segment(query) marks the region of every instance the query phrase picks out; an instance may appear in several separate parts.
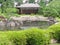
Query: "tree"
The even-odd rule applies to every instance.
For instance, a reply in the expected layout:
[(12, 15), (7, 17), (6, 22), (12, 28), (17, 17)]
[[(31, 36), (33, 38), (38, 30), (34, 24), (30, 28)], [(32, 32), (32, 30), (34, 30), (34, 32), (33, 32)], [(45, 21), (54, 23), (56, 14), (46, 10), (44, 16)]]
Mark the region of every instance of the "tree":
[(36, 1), (34, 0), (29, 0), (29, 3), (34, 3)]
[(39, 11), (38, 9), (38, 14), (43, 15), (43, 11), (46, 6), (44, 0), (41, 0), (39, 4), (40, 6)]
[[(0, 3), (3, 5), (1, 7), (2, 13), (8, 12), (7, 11), (6, 12), (7, 8), (14, 8), (13, 4), (14, 6), (14, 2), (15, 0), (5, 0), (0, 0)], [(22, 0), (16, 0), (17, 1), (17, 2), (22, 3)]]
[(59, 17), (60, 17), (60, 0), (54, 0), (48, 5), (50, 6), (45, 7), (44, 10), (44, 15), (47, 16)]
[(7, 0), (6, 0), (2, 2), (2, 6), (1, 7), (2, 13), (6, 12), (7, 7), (8, 8), (10, 8), (14, 5), (11, 5), (11, 2)]
[(0, 2), (3, 2), (5, 0), (0, 0)]
[(24, 1), (22, 0), (14, 0), (17, 2), (22, 3)]

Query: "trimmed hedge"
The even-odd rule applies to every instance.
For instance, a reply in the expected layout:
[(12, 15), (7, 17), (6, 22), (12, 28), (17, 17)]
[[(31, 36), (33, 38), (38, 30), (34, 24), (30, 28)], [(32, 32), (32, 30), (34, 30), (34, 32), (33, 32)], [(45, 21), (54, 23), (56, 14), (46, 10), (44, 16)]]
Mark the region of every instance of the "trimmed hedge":
[(56, 23), (58, 24), (55, 24), (49, 27), (48, 29), (52, 37), (53, 38), (57, 40), (59, 43), (60, 41), (60, 23)]
[(25, 35), (22, 31), (12, 31), (14, 32), (9, 32), (7, 37), (9, 37), (9, 39), (13, 44), (14, 45), (26, 45), (26, 39), (27, 39)]
[(48, 45), (50, 41), (50, 37), (48, 33), (48, 32), (45, 31), (40, 29), (34, 28), (30, 28), (32, 29), (27, 29), (29, 30), (25, 31), (24, 32), (27, 38), (27, 45)]
[[(23, 30), (23, 31), (7, 31), (7, 32), (3, 32), (3, 34), (2, 35), (0, 34), (1, 37), (3, 37), (0, 41), (4, 42), (4, 44), (2, 43), (2, 45), (49, 45), (50, 42), (50, 36), (49, 36), (49, 33), (44, 30), (38, 29), (37, 28), (31, 28), (31, 29)], [(3, 39), (4, 38), (4, 40)], [(4, 35), (4, 36), (3, 36)], [(5, 42), (4, 42), (5, 41)]]
[(0, 32), (0, 45), (10, 45), (11, 44), (10, 41), (7, 36), (5, 32)]

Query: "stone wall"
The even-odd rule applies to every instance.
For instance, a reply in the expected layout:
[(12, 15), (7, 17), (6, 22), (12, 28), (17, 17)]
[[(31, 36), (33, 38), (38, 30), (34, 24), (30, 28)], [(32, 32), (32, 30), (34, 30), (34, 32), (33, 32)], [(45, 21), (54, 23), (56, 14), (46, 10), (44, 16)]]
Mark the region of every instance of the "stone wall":
[(19, 29), (23, 28), (21, 29), (32, 27), (45, 28), (46, 28), (51, 25), (49, 22), (45, 21), (26, 21), (22, 22), (16, 21), (10, 21), (6, 22), (0, 21), (0, 30), (14, 30)]
[(32, 27), (45, 28), (47, 28), (51, 25), (57, 22), (52, 18), (50, 17), (51, 18), (40, 16), (21, 16), (19, 17), (13, 17), (9, 18), (12, 20), (8, 20), (8, 19), (4, 21), (5, 20), (0, 21), (0, 30), (13, 30), (22, 29), (26, 29)]

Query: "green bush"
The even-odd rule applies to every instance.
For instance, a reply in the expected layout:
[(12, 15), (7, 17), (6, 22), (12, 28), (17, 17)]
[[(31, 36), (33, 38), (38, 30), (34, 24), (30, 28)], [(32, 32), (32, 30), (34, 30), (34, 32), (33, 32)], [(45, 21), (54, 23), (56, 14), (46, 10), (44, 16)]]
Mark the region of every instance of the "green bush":
[(43, 30), (36, 28), (33, 28), (29, 29), (21, 31), (12, 31), (0, 32), (0, 45), (49, 45), (50, 41), (50, 36), (48, 32), (45, 31), (47, 30)]
[(12, 44), (8, 38), (5, 32), (0, 32), (0, 45), (11, 45)]
[(32, 29), (29, 29), (25, 31), (24, 32), (27, 38), (27, 45), (48, 45), (50, 40), (50, 35), (49, 37), (48, 33), (43, 30), (35, 28), (30, 28)]
[(24, 33), (19, 31), (20, 32), (16, 31), (18, 32), (8, 32), (8, 36), (7, 36), (12, 43), (14, 45), (26, 45), (26, 37)]
[(18, 10), (15, 8), (7, 8), (6, 11), (8, 13), (12, 13), (16, 14)]
[(43, 7), (44, 16), (51, 16), (56, 17), (60, 17), (60, 2), (59, 4), (60, 0), (54, 0), (50, 2), (49, 5), (44, 8)]
[(52, 37), (52, 38), (56, 39), (59, 43), (60, 39), (60, 23), (56, 23), (58, 24), (55, 24), (49, 27), (48, 30), (49, 30)]

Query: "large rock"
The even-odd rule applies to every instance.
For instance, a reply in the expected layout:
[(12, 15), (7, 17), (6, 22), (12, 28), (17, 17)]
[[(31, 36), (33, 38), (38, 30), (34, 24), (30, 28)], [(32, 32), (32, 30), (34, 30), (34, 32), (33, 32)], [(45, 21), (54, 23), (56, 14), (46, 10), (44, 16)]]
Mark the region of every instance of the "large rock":
[(11, 17), (12, 20), (15, 20), (18, 21), (16, 20), (21, 21), (49, 21), (48, 17), (38, 16), (22, 16), (18, 17)]
[(5, 22), (0, 21), (0, 30), (4, 30), (6, 27), (5, 26)]
[(6, 23), (7, 29), (11, 29), (11, 30), (15, 29), (15, 22), (11, 21), (12, 22), (8, 22), (7, 25)]

